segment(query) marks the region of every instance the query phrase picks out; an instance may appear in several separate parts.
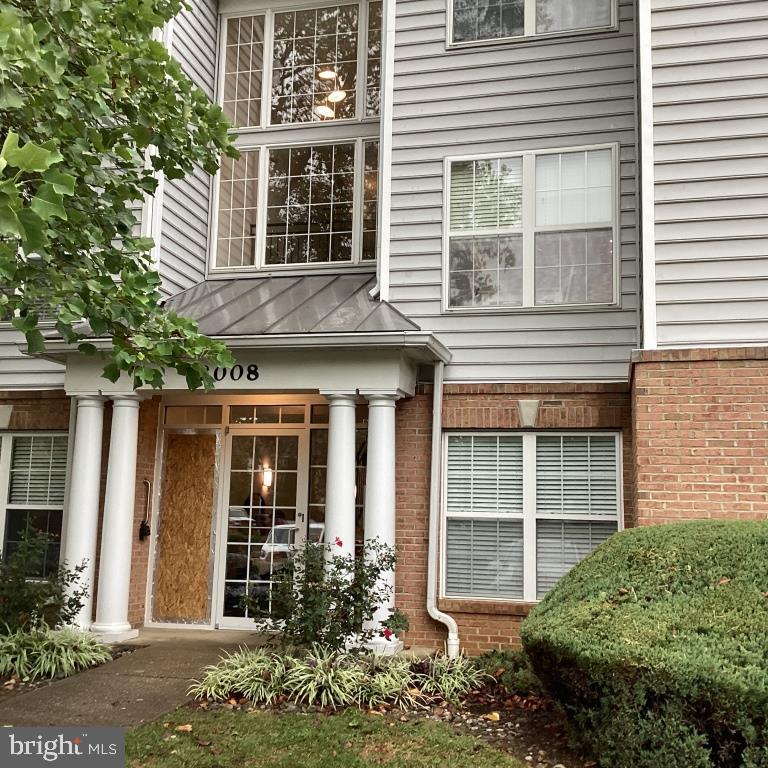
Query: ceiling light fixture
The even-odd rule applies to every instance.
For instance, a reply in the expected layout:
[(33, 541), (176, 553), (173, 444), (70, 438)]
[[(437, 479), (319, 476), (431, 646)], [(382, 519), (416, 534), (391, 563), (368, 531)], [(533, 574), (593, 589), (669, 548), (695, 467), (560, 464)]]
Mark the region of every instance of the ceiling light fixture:
[(335, 116), (334, 110), (326, 104), (315, 105), (315, 111), (320, 117), (325, 118), (331, 118)]
[(335, 103), (343, 101), (346, 97), (346, 91), (338, 89), (328, 94), (327, 99), (330, 103)]
[(317, 76), (321, 79), (326, 80), (332, 80), (336, 79), (337, 75), (335, 71), (329, 68), (327, 68), (320, 71)]

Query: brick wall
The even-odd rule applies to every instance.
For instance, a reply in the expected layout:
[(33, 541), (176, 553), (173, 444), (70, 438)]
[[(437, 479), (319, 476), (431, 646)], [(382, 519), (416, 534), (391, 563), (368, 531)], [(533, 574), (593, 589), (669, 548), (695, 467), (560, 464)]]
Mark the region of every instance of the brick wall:
[[(620, 384), (449, 384), (444, 387), (443, 429), (519, 429), (517, 400), (541, 399), (537, 429), (606, 429), (623, 431), (623, 446), (625, 526), (635, 525), (634, 488), (630, 399), (628, 386)], [(432, 406), (432, 392), (424, 388), (414, 397), (399, 404), (397, 412), (397, 515), (399, 556), (396, 579), (396, 605), (409, 616), (411, 628), (404, 638), (406, 644), (441, 648), (447, 633), (444, 626), (433, 621), (426, 612), (426, 582)], [(531, 606), (524, 604), (450, 599), (439, 601), (439, 607), (455, 618), (458, 624), (462, 648), (471, 654), (489, 649), (519, 644), (519, 627)]]
[(12, 391), (0, 391), (0, 405), (12, 405), (10, 422), (8, 427), (9, 431), (20, 430), (69, 430), (70, 399), (62, 390), (20, 392)]
[(668, 523), (690, 518), (766, 519), (768, 514), (768, 349), (763, 348), (642, 351), (633, 356), (632, 392), (636, 462), (638, 524)]

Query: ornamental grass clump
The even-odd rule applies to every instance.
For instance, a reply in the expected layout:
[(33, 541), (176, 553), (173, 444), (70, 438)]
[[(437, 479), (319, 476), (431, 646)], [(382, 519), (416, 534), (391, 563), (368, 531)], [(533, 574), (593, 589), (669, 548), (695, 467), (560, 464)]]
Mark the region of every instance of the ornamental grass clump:
[(522, 641), (539, 680), (569, 718), (575, 735), (581, 738), (603, 768), (768, 768), (768, 522), (699, 521), (625, 531), (611, 538), (562, 579), (522, 625)]
[(195, 681), (188, 692), (196, 698), (223, 701), (232, 697), (245, 698), (253, 704), (271, 704), (282, 700), (304, 705), (331, 708), (358, 706), (366, 708), (393, 707), (404, 709), (425, 707), (437, 701), (448, 701), (457, 705), (465, 695), (483, 685), (489, 677), (464, 657), (453, 659), (437, 656), (422, 660), (416, 660), (401, 656), (348, 653), (315, 645), (308, 651), (292, 656), (260, 649), (253, 651), (242, 649), (237, 653), (225, 656), (218, 664), (206, 667), (202, 680)]
[(0, 635), (0, 677), (13, 676), (23, 680), (64, 677), (71, 675), (76, 672), (110, 661), (111, 655), (108, 646), (100, 642), (91, 634), (72, 629), (39, 629), (31, 631), (17, 630), (8, 634)]

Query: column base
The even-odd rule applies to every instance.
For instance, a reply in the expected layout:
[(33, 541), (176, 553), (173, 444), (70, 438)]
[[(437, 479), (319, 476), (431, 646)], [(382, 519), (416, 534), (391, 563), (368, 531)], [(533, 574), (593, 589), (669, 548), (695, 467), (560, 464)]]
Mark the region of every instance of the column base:
[(137, 638), (139, 634), (139, 629), (132, 629), (130, 625), (105, 625), (93, 624), (90, 628), (91, 633), (95, 635), (101, 641), (107, 643), (118, 643)]
[(399, 653), (404, 649), (404, 645), (402, 641), (394, 637), (387, 639), (382, 636), (376, 636), (365, 644), (366, 649), (376, 655), (387, 656), (393, 656)]

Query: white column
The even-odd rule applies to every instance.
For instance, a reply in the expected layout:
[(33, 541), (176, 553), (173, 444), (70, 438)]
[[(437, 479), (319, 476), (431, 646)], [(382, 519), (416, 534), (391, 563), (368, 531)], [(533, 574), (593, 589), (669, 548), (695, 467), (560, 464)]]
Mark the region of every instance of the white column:
[(96, 618), (91, 630), (107, 640), (115, 641), (127, 639), (138, 634), (128, 622), (128, 612), (134, 512), (139, 408), (139, 398), (134, 395), (112, 397), (113, 409), (101, 543)]
[(327, 394), (329, 401), (328, 445), (325, 514), (325, 541), (330, 547), (331, 553), (336, 555), (343, 554), (354, 556), (355, 544), (355, 439), (356, 411), (355, 394)]
[(76, 408), (75, 428), (64, 541), (63, 561), (71, 569), (85, 562), (85, 568), (76, 587), (87, 589), (82, 607), (74, 621), (81, 629), (88, 629), (92, 623), (94, 581), (98, 523), (101, 466), (103, 418), (103, 398), (96, 396), (77, 396), (75, 400)]
[[(389, 394), (373, 394), (369, 396), (366, 484), (364, 520), (366, 541), (377, 539), (393, 549), (396, 544), (396, 512), (395, 495), (396, 471), (395, 422), (396, 396)], [(394, 594), (395, 574), (392, 570), (382, 575), (382, 582), (391, 589), (389, 601), (379, 607), (374, 617), (373, 628), (379, 627), (381, 622), (389, 617), (395, 606)], [(377, 643), (386, 645), (383, 636)], [(393, 639), (390, 643), (398, 643)]]

